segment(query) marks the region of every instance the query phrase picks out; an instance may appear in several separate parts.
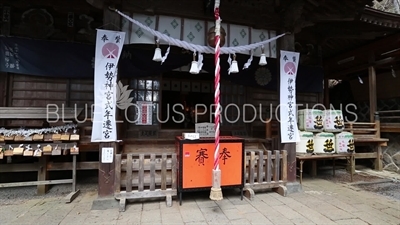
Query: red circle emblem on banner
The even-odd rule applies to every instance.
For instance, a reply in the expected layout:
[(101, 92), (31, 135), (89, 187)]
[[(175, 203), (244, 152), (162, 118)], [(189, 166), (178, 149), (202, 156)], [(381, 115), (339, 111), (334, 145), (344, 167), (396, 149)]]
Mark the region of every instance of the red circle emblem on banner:
[(296, 65), (292, 62), (288, 62), (284, 65), (284, 69), (285, 73), (289, 74), (290, 75), (294, 75), (296, 72)]
[(111, 59), (117, 58), (119, 51), (119, 46), (113, 43), (108, 43), (103, 46), (102, 51), (103, 56), (107, 58), (113, 58)]

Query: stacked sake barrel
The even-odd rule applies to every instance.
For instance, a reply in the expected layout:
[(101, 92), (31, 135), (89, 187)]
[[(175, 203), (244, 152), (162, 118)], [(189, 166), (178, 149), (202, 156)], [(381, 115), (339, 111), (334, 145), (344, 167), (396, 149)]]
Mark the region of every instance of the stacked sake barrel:
[(343, 132), (344, 128), (344, 122), (342, 112), (341, 110), (326, 110), (308, 109), (298, 110), (298, 125), (300, 137), (300, 142), (297, 143), (296, 148), (296, 152), (299, 154), (305, 154), (309, 153), (318, 154), (327, 154), (340, 153), (354, 151), (354, 144), (352, 148), (350, 143), (355, 143), (352, 134), (347, 132)]
[(317, 134), (323, 131), (323, 125), (324, 115), (323, 111), (314, 109), (306, 109), (298, 111), (298, 126), (299, 130), (300, 140), (296, 145), (296, 154), (308, 154), (317, 153), (316, 144), (315, 134)]

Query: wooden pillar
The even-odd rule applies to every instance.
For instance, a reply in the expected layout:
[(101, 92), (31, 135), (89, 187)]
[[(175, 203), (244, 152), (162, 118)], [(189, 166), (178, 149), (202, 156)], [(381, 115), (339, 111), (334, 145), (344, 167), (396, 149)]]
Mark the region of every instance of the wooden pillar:
[(375, 121), (375, 113), (377, 110), (377, 99), (376, 80), (376, 75), (375, 68), (372, 66), (371, 65), (368, 69), (369, 91), (370, 110), (370, 121), (373, 122)]
[[(41, 156), (43, 157), (39, 157), (38, 178), (37, 181), (46, 181), (48, 177), (47, 164), (48, 160), (48, 156)], [(38, 185), (37, 188), (37, 194), (40, 195), (45, 195), (48, 190), (48, 185)]]
[[(108, 197), (113, 196), (114, 192), (115, 168), (115, 155), (118, 150), (118, 144), (114, 142), (108, 143), (99, 143), (99, 160), (98, 183), (98, 197)], [(118, 30), (118, 27), (120, 27), (120, 16), (116, 13), (111, 11), (106, 7), (103, 12), (103, 22), (104, 24), (103, 29), (110, 30)], [(102, 148), (113, 148), (113, 154), (114, 154), (112, 163), (101, 163), (102, 155)], [(120, 133), (117, 134), (120, 136)], [(115, 114), (118, 115), (118, 113)]]
[(329, 109), (330, 107), (330, 101), (329, 97), (330, 99), (329, 90), (329, 79), (328, 77), (324, 75), (324, 97), (323, 102), (326, 109)]
[[(113, 195), (114, 193), (115, 168), (115, 153), (116, 155), (118, 145), (114, 142), (109, 142), (111, 143), (100, 143), (99, 148), (99, 163), (98, 184), (98, 197), (108, 197)], [(104, 148), (112, 148), (114, 149), (113, 154), (114, 154), (114, 158), (112, 163), (101, 163), (102, 155), (102, 149)]]
[[(288, 166), (287, 170), (288, 174), (287, 176), (288, 182), (296, 182), (296, 143), (283, 143), (280, 145), (282, 150), (287, 150), (287, 158)], [(288, 34), (281, 38), (279, 43), (280, 49), (279, 47), (280, 50), (293, 51), (295, 50), (294, 41), (294, 35), (292, 34)], [(278, 86), (277, 88), (278, 92), (279, 97), (280, 95), (280, 64), (279, 66), (280, 60), (280, 52), (278, 52), (278, 68), (277, 73), (278, 79)], [(279, 135), (281, 141), (281, 134), (279, 130)], [(280, 118), (282, 119), (280, 120), (284, 119), (286, 118)]]
[[(1, 14), (2, 16), (1, 21), (2, 25), (0, 26), (1, 30), (0, 29), (0, 34), (4, 36), (8, 36), (10, 35), (11, 13), (11, 7), (7, 6), (2, 6), (1, 10)], [(2, 96), (0, 99), (0, 106), (6, 106), (6, 99), (8, 95), (7, 96), (8, 73), (0, 73), (0, 95)]]

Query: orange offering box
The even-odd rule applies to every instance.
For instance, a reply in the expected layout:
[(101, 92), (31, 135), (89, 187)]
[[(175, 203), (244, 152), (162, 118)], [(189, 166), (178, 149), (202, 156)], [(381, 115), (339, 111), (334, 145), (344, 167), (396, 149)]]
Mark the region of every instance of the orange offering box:
[[(211, 189), (212, 185), (212, 179), (214, 164), (215, 142), (215, 138), (201, 138), (198, 140), (185, 140), (179, 135), (176, 139), (176, 152), (178, 156), (179, 163), (178, 178), (178, 190), (180, 201), (181, 203), (182, 196), (182, 192)], [(230, 136), (221, 136), (220, 140), (218, 156), (219, 164), (219, 168), (221, 172), (221, 189), (232, 188), (240, 188), (243, 197), (244, 177), (244, 139)]]

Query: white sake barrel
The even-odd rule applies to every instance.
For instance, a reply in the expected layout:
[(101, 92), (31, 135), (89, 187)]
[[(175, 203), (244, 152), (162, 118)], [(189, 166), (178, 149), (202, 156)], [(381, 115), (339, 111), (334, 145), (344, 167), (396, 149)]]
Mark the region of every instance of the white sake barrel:
[(304, 154), (309, 153), (313, 153), (314, 151), (314, 136), (312, 132), (309, 132), (299, 131), (300, 139), (300, 141), (296, 143), (296, 153)]
[(324, 121), (324, 131), (327, 132), (332, 132), (336, 133), (341, 132), (344, 130), (344, 120), (343, 115), (341, 110), (325, 110)]
[(321, 132), (323, 129), (324, 113), (322, 110), (312, 109), (301, 109), (303, 110), (298, 110), (298, 124), (299, 130), (304, 131), (317, 132)]
[(354, 137), (352, 133), (348, 132), (342, 132), (335, 135), (335, 139), (336, 145), (335, 149), (336, 153), (353, 153), (355, 150), (354, 141)]
[(330, 154), (335, 153), (335, 137), (333, 133), (322, 132), (320, 133), (315, 134), (314, 139), (314, 153), (319, 154)]

